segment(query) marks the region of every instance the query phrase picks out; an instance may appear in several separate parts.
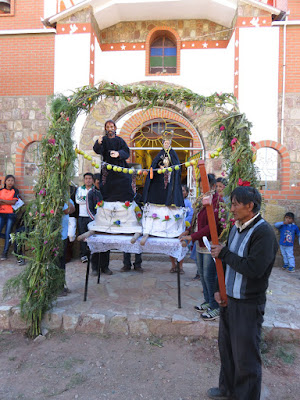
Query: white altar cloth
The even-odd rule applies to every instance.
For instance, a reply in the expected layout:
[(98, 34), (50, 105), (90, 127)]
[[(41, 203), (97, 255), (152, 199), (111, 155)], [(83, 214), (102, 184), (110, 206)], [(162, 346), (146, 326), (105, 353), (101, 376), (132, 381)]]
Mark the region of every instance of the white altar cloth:
[(127, 235), (99, 234), (97, 235), (93, 235), (86, 239), (87, 244), (92, 254), (100, 252), (105, 252), (109, 250), (117, 250), (128, 253), (152, 253), (169, 255), (177, 259), (178, 262), (184, 258), (188, 251), (188, 247), (182, 247), (182, 246), (178, 238), (167, 238), (149, 237), (144, 246), (140, 245), (141, 236), (134, 244), (131, 244), (132, 235)]

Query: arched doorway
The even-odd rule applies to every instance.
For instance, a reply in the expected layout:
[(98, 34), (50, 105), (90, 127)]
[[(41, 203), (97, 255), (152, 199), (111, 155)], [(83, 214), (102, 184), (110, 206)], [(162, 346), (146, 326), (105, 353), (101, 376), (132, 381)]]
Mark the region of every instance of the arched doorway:
[[(176, 151), (179, 159), (181, 163), (186, 162), (190, 156), (191, 151), (190, 148), (193, 148), (193, 139), (191, 133), (181, 124), (173, 120), (168, 120), (161, 118), (157, 118), (153, 120), (147, 121), (133, 132), (130, 147), (132, 150), (132, 163), (143, 169), (149, 169), (152, 161), (156, 156), (162, 147), (162, 134), (167, 131), (173, 135), (172, 146)], [(144, 186), (145, 177), (140, 176), (137, 182), (137, 186)], [(186, 169), (183, 169), (182, 174), (182, 180), (185, 184), (187, 180)]]

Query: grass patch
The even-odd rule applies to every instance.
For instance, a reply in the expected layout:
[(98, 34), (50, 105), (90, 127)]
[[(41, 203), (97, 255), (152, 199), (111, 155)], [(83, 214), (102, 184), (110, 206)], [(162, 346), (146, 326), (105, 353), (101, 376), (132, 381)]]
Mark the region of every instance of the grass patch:
[(286, 347), (280, 346), (277, 350), (275, 356), (280, 359), (285, 363), (290, 365), (294, 363), (295, 359), (295, 355), (293, 351), (290, 349)]

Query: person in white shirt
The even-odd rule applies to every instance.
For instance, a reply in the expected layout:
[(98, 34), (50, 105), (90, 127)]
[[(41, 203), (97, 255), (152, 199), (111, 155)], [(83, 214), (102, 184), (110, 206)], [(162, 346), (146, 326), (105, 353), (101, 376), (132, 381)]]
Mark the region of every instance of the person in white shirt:
[[(84, 185), (78, 188), (76, 192), (75, 200), (77, 204), (79, 204), (78, 230), (79, 235), (80, 235), (88, 231), (88, 227), (87, 226), (90, 221), (91, 223), (91, 218), (90, 218), (87, 210), (86, 201), (88, 191), (93, 187), (93, 174), (89, 172), (84, 174)], [(87, 245), (84, 241), (80, 241), (80, 256), (83, 263), (88, 261), (87, 253), (88, 255)]]

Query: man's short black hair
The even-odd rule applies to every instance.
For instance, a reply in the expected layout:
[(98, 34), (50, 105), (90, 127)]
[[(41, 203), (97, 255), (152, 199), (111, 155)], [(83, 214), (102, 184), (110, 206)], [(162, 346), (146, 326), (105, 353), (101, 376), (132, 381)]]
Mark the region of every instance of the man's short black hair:
[(115, 127), (116, 130), (116, 123), (112, 120), (107, 120), (105, 123), (104, 128), (106, 131), (106, 125), (109, 123), (113, 123)]
[(228, 183), (226, 179), (221, 177), (220, 177), (216, 179), (216, 183), (220, 182), (225, 186), (227, 186)]
[(85, 178), (87, 176), (91, 176), (94, 180), (94, 177), (92, 173), (90, 172), (86, 172), (88, 173), (85, 173), (83, 177)]
[[(207, 173), (207, 177), (209, 182), (210, 187), (211, 187), (216, 184), (216, 179), (215, 174), (213, 174), (209, 173), (208, 175)], [(199, 179), (199, 185), (201, 181), (201, 176)]]
[(284, 219), (285, 217), (289, 217), (293, 219), (294, 221), (295, 217), (294, 213), (290, 212), (288, 212), (284, 215)]
[(100, 175), (101, 177), (100, 173), (95, 173), (93, 176), (94, 181), (99, 180), (100, 182)]
[(261, 196), (257, 189), (247, 186), (240, 186), (235, 188), (231, 194), (231, 201), (234, 199), (239, 203), (246, 205), (252, 202), (254, 204), (252, 212), (256, 213), (260, 210), (261, 206)]

